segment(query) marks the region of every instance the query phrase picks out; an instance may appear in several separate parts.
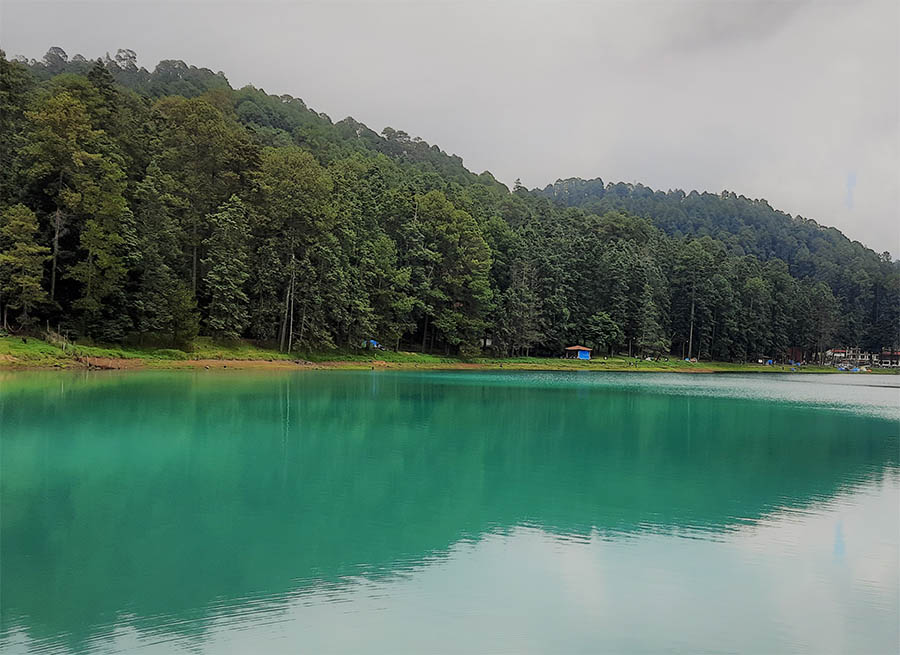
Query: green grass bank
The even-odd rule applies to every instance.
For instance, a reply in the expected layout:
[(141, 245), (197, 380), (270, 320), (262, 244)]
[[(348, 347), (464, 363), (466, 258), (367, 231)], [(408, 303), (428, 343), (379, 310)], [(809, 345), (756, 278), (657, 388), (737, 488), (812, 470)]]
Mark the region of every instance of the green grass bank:
[[(635, 371), (701, 373), (728, 372), (791, 372), (790, 366), (703, 361), (693, 363), (671, 358), (667, 361), (643, 361), (625, 357), (596, 358), (590, 361), (537, 357), (460, 359), (420, 353), (384, 351), (355, 352), (335, 351), (288, 354), (260, 347), (248, 342), (221, 344), (207, 338), (197, 338), (189, 352), (171, 349), (71, 344), (60, 342), (50, 342), (34, 337), (2, 336), (0, 340), (0, 367), (9, 369), (32, 368), (86, 368), (109, 369), (253, 368), (432, 369), (466, 369)], [(805, 366), (795, 370), (804, 373), (838, 373), (833, 367)], [(897, 370), (876, 370), (872, 373), (897, 374)]]

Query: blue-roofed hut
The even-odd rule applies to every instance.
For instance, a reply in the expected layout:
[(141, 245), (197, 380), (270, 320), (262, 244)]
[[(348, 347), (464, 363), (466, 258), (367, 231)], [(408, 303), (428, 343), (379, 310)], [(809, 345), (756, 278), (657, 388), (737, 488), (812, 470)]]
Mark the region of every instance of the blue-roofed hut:
[(592, 349), (581, 345), (574, 345), (565, 348), (566, 352), (566, 358), (575, 358), (583, 360), (590, 360), (591, 358), (590, 354)]

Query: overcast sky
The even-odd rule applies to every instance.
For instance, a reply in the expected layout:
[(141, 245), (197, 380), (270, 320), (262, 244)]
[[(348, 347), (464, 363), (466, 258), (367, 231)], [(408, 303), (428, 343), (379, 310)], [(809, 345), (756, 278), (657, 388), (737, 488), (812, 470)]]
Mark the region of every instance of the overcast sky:
[(138, 52), (139, 64), (151, 69), (161, 59), (174, 59), (224, 72), (235, 88), (250, 83), (272, 93), (290, 93), (336, 121), (350, 114), (379, 132), (385, 125), (405, 130), (462, 157), (470, 170), (487, 170), (509, 185), (517, 178), (531, 188), (571, 176), (643, 183), (658, 189), (732, 190), (753, 198), (764, 197), (777, 208), (835, 226), (874, 249), (900, 252), (900, 2), (873, 0), (864, 2), (712, 0), (627, 1), (501, 0), (392, 0), (231, 2), (118, 0), (49, 2), (0, 0), (0, 44), (8, 54), (39, 58), (51, 45), (92, 58), (125, 46)]

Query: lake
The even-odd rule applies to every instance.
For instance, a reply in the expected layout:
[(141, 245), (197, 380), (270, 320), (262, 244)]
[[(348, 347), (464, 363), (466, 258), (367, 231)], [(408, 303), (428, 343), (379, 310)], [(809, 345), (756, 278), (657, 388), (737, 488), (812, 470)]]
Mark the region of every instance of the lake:
[(900, 606), (900, 378), (891, 376), (705, 375), (621, 373), (148, 371), (144, 372), (0, 372), (0, 648), (4, 653), (495, 652), (814, 652), (897, 653)]

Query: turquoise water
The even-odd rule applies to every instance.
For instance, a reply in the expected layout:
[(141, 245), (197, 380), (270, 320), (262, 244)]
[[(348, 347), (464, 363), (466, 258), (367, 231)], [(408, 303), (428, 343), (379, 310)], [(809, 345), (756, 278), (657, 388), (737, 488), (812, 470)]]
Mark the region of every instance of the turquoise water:
[(819, 652), (896, 653), (900, 643), (900, 390), (894, 377), (848, 376), (454, 372), (181, 372), (0, 373), (0, 644), (3, 653), (498, 652)]

